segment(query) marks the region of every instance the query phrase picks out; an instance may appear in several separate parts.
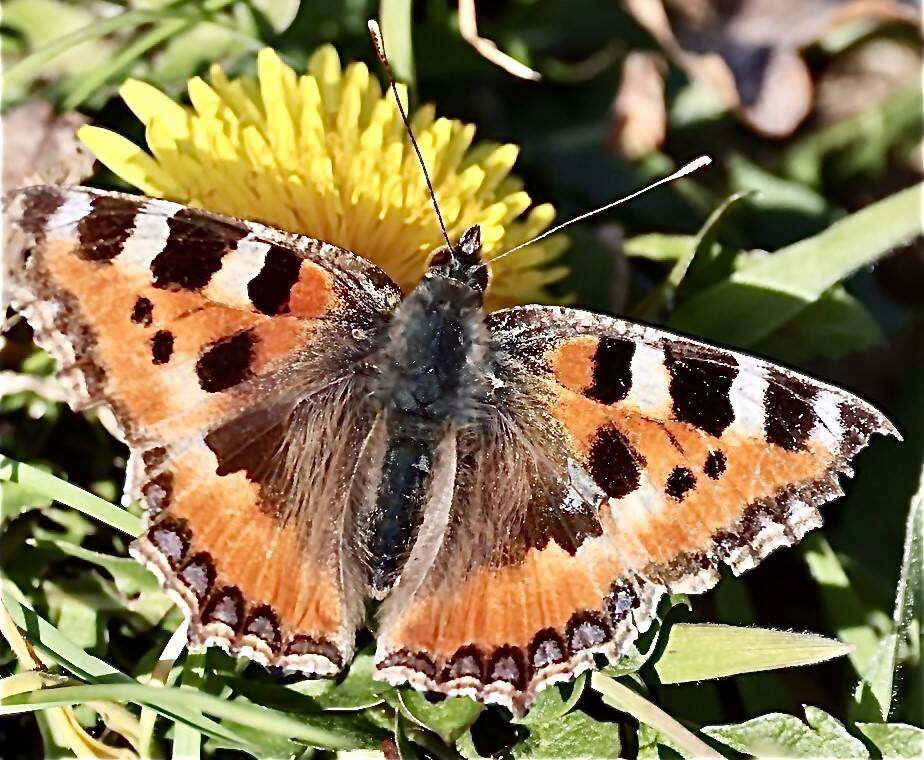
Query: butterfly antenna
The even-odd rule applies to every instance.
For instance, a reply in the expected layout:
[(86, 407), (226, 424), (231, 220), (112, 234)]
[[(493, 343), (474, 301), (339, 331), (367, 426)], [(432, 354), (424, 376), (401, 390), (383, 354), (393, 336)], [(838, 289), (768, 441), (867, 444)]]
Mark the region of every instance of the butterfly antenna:
[(608, 210), (616, 206), (629, 201), (662, 185), (694, 172), (710, 164), (712, 160), (708, 155), (702, 155), (684, 166), (672, 174), (654, 182), (639, 190), (605, 205), (582, 214), (545, 231), (539, 235), (512, 248), (497, 256), (490, 259), (492, 263), (521, 249), (554, 234), (571, 225)]
[(453, 248), (437, 200), (435, 190), (431, 181), (423, 156), (415, 138), (407, 115), (398, 92), (396, 81), (385, 51), (384, 39), (377, 21), (369, 19), (368, 28), (378, 56), (384, 68), (406, 130), (419, 162), (428, 188), (429, 193), (443, 236), (451, 252)]

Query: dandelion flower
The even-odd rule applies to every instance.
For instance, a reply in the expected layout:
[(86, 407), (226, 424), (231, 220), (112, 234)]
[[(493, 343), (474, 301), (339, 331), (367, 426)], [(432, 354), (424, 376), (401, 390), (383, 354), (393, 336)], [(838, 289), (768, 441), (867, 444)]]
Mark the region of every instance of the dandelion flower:
[[(119, 92), (129, 107), (145, 126), (149, 154), (119, 134), (97, 127), (83, 127), (78, 135), (104, 165), (147, 194), (262, 223), (334, 243), (377, 263), (407, 292), (423, 275), (427, 254), (443, 242), (440, 227), (431, 206), (425, 182), (393, 98), (361, 62), (342, 67), (334, 47), (324, 45), (311, 56), (306, 74), (299, 76), (270, 49), (261, 51), (257, 61), (257, 76), (229, 79), (218, 65), (211, 67), (210, 84), (197, 76), (187, 83), (191, 107), (180, 105), (150, 85), (129, 79)], [(473, 144), (475, 126), (437, 116), (429, 104), (411, 115), (412, 127), (429, 170), (451, 238), (456, 240), (469, 225), (481, 224), (485, 256), (489, 259), (547, 229), (554, 217), (554, 207), (544, 204), (533, 207), (521, 181), (510, 173), (518, 152), (516, 145)], [(568, 244), (564, 236), (552, 236), (496, 263), (486, 301), (489, 310), (526, 302), (553, 300), (546, 287), (566, 275), (567, 268), (550, 265)]]

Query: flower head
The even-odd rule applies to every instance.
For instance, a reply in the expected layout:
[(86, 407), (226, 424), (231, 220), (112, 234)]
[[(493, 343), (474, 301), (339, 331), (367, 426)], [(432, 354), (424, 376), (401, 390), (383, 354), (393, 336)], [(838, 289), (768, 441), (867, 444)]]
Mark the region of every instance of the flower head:
[[(333, 47), (325, 45), (311, 56), (306, 74), (299, 76), (269, 48), (258, 55), (257, 76), (229, 79), (218, 65), (211, 67), (210, 84), (197, 76), (187, 83), (191, 107), (181, 106), (153, 87), (137, 80), (126, 81), (119, 93), (145, 126), (149, 154), (120, 135), (98, 127), (83, 127), (78, 135), (106, 167), (147, 194), (270, 225), (334, 243), (377, 263), (406, 291), (414, 287), (424, 272), (427, 254), (442, 243), (441, 229), (431, 206), (424, 178), (394, 100), (361, 62), (343, 68)], [(546, 229), (555, 215), (549, 204), (533, 206), (519, 179), (509, 173), (518, 154), (516, 145), (473, 144), (475, 126), (437, 116), (429, 104), (412, 113), (411, 124), (428, 168), (451, 238), (456, 240), (469, 225), (481, 224), (485, 258), (491, 258)], [(568, 245), (564, 236), (552, 236), (494, 264), (486, 304), (492, 309), (519, 303), (551, 300), (545, 286), (565, 276), (566, 268), (546, 266)]]

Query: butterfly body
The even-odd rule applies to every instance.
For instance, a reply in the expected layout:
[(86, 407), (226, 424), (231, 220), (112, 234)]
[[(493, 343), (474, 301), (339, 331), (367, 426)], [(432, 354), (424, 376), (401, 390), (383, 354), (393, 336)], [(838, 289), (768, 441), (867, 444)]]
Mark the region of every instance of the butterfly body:
[(379, 600), (375, 677), (447, 694), (467, 694), (523, 712), (541, 688), (592, 667), (598, 654), (615, 661), (651, 622), (659, 597), (668, 592), (701, 593), (715, 585), (722, 564), (739, 574), (822, 523), (817, 507), (841, 494), (839, 480), (872, 433), (898, 434), (880, 413), (852, 394), (763, 360), (616, 318), (562, 307), (526, 306), (485, 314), (481, 302), (489, 278), (474, 228), (456, 246), (434, 252), (422, 281), (407, 297), (372, 263), (330, 244), (160, 201), (79, 188), (44, 186), (14, 192), (5, 199), (15, 240), (6, 256), (13, 306), (28, 317), (39, 343), (54, 355), (74, 408), (103, 403), (112, 408), (131, 451), (124, 499), (142, 501), (148, 522), (130, 551), (159, 576), (190, 618), (190, 647), (216, 645), (270, 665), (312, 674), (333, 674), (347, 666), (368, 599)]

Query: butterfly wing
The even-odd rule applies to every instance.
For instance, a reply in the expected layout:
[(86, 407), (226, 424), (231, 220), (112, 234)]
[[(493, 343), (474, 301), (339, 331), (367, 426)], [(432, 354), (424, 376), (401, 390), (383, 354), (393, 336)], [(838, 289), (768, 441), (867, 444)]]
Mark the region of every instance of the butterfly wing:
[(899, 435), (882, 414), (851, 394), (763, 361), (622, 320), (564, 308), (529, 306), (500, 311), (490, 316), (495, 363), (496, 409), (478, 431), (458, 434), (458, 469), (448, 526), (439, 537), (440, 548), (424, 579), (405, 589), (400, 582), (383, 611), (377, 662), (380, 678), (449, 693), (466, 693), (523, 710), (539, 688), (592, 666), (595, 651), (616, 659), (651, 621), (658, 597), (667, 591), (701, 593), (715, 585), (722, 562), (740, 574), (776, 548), (792, 544), (821, 523), (817, 506), (841, 495), (837, 474), (850, 474), (850, 461), (873, 433)]
[(11, 193), (5, 200), (14, 242), (7, 251), (12, 303), (33, 325), (37, 342), (54, 354), (74, 408), (103, 404), (111, 408), (131, 450), (125, 499), (141, 498), (147, 510), (148, 529), (132, 544), (132, 553), (159, 574), (191, 616), (190, 641), (195, 646), (216, 643), (270, 663), (312, 672), (333, 672), (349, 657), (355, 628), (362, 621), (362, 591), (355, 560), (342, 542), (349, 485), (362, 439), (371, 424), (355, 369), (400, 298), (400, 292), (380, 270), (347, 252), (327, 244), (167, 202), (88, 189), (41, 186)]

